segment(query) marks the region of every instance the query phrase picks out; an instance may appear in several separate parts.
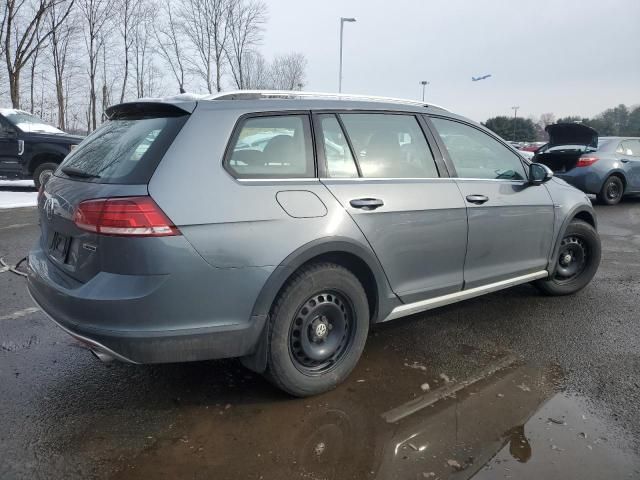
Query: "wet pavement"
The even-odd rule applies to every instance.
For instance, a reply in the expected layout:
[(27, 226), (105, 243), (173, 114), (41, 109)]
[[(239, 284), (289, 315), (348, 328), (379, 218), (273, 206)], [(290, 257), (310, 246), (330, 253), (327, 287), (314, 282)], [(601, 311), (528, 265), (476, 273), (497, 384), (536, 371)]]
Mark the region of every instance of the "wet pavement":
[[(593, 283), (574, 297), (548, 298), (526, 285), (374, 328), (363, 357), (348, 381), (332, 392), (308, 399), (291, 399), (233, 360), (176, 365), (141, 366), (99, 363), (87, 350), (54, 326), (30, 302), (21, 276), (0, 272), (0, 479), (29, 478), (351, 479), (640, 478), (640, 200), (631, 199), (615, 207), (598, 207), (604, 261)], [(11, 264), (20, 259), (38, 235), (34, 209), (0, 210), (0, 254)]]

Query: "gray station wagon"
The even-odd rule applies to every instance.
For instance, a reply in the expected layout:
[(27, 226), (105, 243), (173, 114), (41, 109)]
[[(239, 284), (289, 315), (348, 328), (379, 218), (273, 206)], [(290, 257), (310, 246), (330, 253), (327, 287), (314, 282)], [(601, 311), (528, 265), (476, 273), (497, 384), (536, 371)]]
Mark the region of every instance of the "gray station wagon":
[(370, 326), (530, 281), (548, 295), (576, 293), (590, 282), (600, 263), (600, 246), (594, 211), (585, 194), (556, 178), (546, 166), (528, 162), (506, 142), (478, 124), (439, 107), (418, 102), (343, 95), (255, 91), (137, 101), (108, 108), (109, 120), (74, 149), (40, 191), (38, 203), (42, 236), (30, 253), (28, 289), (37, 304), (69, 334), (88, 345), (100, 359), (140, 363), (178, 362), (235, 357), (292, 395), (311, 395), (330, 389), (347, 377), (361, 356)]

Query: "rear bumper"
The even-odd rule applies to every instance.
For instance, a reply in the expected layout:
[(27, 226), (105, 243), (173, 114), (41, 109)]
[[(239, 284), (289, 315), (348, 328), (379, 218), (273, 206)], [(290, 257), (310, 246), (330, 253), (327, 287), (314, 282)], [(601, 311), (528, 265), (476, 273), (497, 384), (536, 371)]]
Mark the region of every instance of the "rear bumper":
[[(240, 269), (229, 272), (214, 271), (213, 276), (229, 273), (231, 278), (211, 278), (211, 285), (219, 285), (219, 292), (210, 291), (207, 298), (185, 298), (185, 290), (176, 290), (173, 280), (162, 278), (123, 278), (132, 276), (105, 274), (79, 286), (64, 282), (63, 275), (38, 246), (29, 253), (30, 270), (28, 280), (28, 290), (35, 303), (62, 329), (98, 354), (132, 363), (169, 363), (244, 356), (253, 353), (266, 321), (266, 315), (250, 315), (252, 301), (247, 307), (243, 303), (233, 315), (223, 309), (207, 311), (207, 307), (225, 301), (212, 302), (211, 297), (237, 285), (238, 280), (233, 277)], [(188, 291), (198, 294), (198, 285), (193, 285)], [(194, 319), (193, 302), (198, 309), (198, 319)], [(244, 286), (250, 292), (251, 281), (245, 281)], [(193, 271), (194, 282), (202, 279)], [(177, 274), (178, 283), (184, 283), (184, 278)], [(100, 297), (101, 292), (108, 292), (108, 298)], [(252, 277), (247, 271), (247, 280)]]
[(603, 184), (603, 179), (599, 173), (595, 171), (590, 167), (577, 167), (565, 173), (554, 173), (554, 175), (586, 193), (595, 194), (599, 193)]

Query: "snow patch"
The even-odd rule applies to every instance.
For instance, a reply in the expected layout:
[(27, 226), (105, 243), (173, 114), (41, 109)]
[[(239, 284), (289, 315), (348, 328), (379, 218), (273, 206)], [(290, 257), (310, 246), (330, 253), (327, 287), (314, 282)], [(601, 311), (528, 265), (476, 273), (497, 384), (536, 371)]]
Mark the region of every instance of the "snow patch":
[(30, 180), (20, 180), (16, 181), (0, 180), (0, 209), (4, 209), (24, 207), (33, 207), (37, 205), (37, 191), (27, 190), (34, 188), (34, 183)]

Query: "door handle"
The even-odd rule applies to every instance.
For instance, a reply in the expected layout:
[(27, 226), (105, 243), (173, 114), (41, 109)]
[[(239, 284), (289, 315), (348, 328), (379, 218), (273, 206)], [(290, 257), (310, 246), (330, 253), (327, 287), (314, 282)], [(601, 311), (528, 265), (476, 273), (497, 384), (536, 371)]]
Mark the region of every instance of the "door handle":
[(354, 208), (362, 209), (368, 211), (374, 210), (384, 205), (384, 203), (381, 199), (369, 198), (362, 198), (358, 199), (354, 199), (350, 201), (350, 205)]
[(482, 195), (468, 195), (467, 197), (466, 195), (466, 200), (471, 203), (478, 204), (483, 204), (489, 200), (488, 196)]
[(629, 161), (629, 159), (624, 158), (620, 160), (622, 161), (620, 162), (624, 163), (628, 163)]

